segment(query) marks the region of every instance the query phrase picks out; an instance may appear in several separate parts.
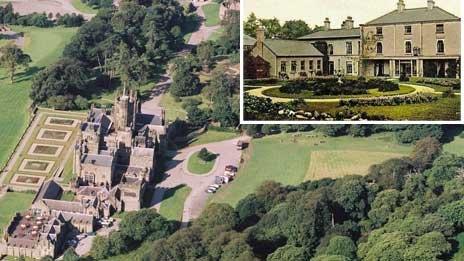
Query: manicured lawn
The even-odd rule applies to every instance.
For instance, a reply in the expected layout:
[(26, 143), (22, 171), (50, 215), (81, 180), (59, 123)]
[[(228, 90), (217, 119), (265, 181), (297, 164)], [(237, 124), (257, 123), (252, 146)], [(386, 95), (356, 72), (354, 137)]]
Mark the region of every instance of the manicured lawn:
[(453, 141), (444, 145), (443, 148), (444, 151), (447, 152), (459, 155), (464, 156), (464, 137), (456, 136)]
[[(165, 116), (167, 121), (174, 121), (178, 118), (179, 119), (185, 120), (187, 116), (187, 112), (182, 108), (182, 101), (180, 102), (176, 101), (176, 100), (173, 96), (168, 93), (163, 95), (160, 102), (160, 106), (162, 106), (165, 110)], [(206, 108), (207, 104), (205, 103), (205, 99), (200, 95), (193, 95), (195, 96), (184, 97), (180, 99), (188, 99), (192, 98), (195, 99), (199, 99), (203, 101), (199, 108)]]
[(171, 189), (165, 192), (163, 200), (161, 204), (159, 213), (166, 218), (170, 220), (182, 221), (182, 216), (184, 207), (184, 203), (186, 199), (191, 191), (190, 187), (183, 185)]
[(61, 198), (61, 200), (68, 201), (73, 201), (75, 197), (74, 193), (70, 191), (66, 191), (68, 192), (64, 192)]
[(42, 68), (57, 60), (60, 56), (65, 45), (76, 31), (76, 28), (63, 28), (59, 27), (53, 28), (22, 27), (18, 26), (12, 26), (13, 30), (17, 32), (24, 32), (26, 37), (24, 51), (32, 57), (32, 62), (28, 71), (18, 71), (16, 76), (15, 83), (11, 84), (4, 70), (0, 70), (0, 85), (1, 89), (0, 96), (0, 109), (2, 113), (0, 115), (0, 145), (0, 167), (4, 166), (5, 163), (26, 127), (29, 119), (29, 113), (28, 108), (30, 104), (29, 94), (32, 77)]
[(72, 0), (72, 2), (71, 2), (74, 8), (75, 8), (79, 11), (83, 13), (90, 14), (95, 14), (99, 11), (96, 9), (91, 7), (84, 3), (80, 0)]
[[(358, 106), (348, 108), (354, 112), (366, 112), (369, 116), (380, 115), (384, 115), (387, 119), (396, 120), (436, 120), (434, 121), (443, 120), (459, 120), (460, 116), (460, 97), (458, 96), (451, 98), (440, 98), (437, 102), (418, 104), (413, 104), (394, 106)], [(308, 107), (312, 110), (316, 110), (320, 112), (327, 112), (334, 115), (338, 112), (342, 110), (338, 102), (322, 102), (320, 103), (310, 103)]]
[(208, 131), (204, 133), (192, 140), (189, 144), (189, 146), (194, 146), (198, 145), (205, 144), (227, 140), (232, 139), (240, 135), (234, 132), (228, 132), (222, 131), (208, 130)]
[(224, 28), (222, 27), (220, 28), (214, 32), (209, 36), (208, 40), (213, 41), (217, 41), (222, 36), (224, 32)]
[[(225, 186), (211, 198), (211, 202), (220, 203), (228, 203), (235, 206), (241, 198), (253, 192), (263, 182), (267, 180), (273, 180), (286, 185), (296, 185), (307, 179), (313, 179), (308, 174), (313, 170), (325, 168), (330, 171), (330, 177), (337, 177), (352, 173), (355, 168), (349, 161), (357, 156), (361, 159), (369, 153), (381, 153), (382, 159), (387, 159), (387, 156), (406, 155), (411, 151), (411, 147), (396, 144), (392, 133), (377, 134), (366, 138), (354, 138), (349, 136), (333, 138), (325, 138), (319, 133), (304, 133), (299, 137), (295, 137), (291, 134), (283, 134), (270, 136), (259, 139), (253, 139), (248, 149), (243, 156), (245, 162), (240, 168), (236, 178), (233, 182)], [(356, 167), (366, 169), (374, 162), (357, 160)], [(337, 165), (331, 166), (334, 161), (330, 157), (337, 154)], [(317, 163), (312, 158), (313, 153), (319, 153)], [(317, 164), (311, 167), (311, 162)], [(366, 172), (357, 172), (362, 175)]]
[(296, 94), (286, 93), (281, 92), (279, 88), (271, 88), (264, 91), (263, 90), (263, 94), (270, 97), (289, 98), (300, 99), (298, 98), (305, 99), (309, 99), (313, 98), (318, 99), (349, 98), (375, 97), (389, 96), (402, 95), (414, 92), (416, 90), (411, 87), (401, 85), (399, 91), (381, 92), (376, 89), (369, 89), (368, 94), (352, 95), (330, 95), (318, 96), (314, 95), (312, 91), (304, 90), (300, 93)]
[(219, 13), (220, 5), (216, 3), (211, 3), (200, 7), (202, 8), (204, 13), (205, 13), (206, 22), (205, 23), (206, 26), (212, 26), (219, 25), (220, 21)]
[(201, 160), (198, 156), (199, 152), (196, 152), (191, 155), (188, 160), (187, 165), (188, 171), (189, 171), (194, 174), (198, 174), (200, 175), (209, 173), (213, 168), (216, 160), (206, 161)]
[(108, 261), (122, 261), (133, 260), (131, 261), (141, 260), (144, 255), (148, 253), (152, 250), (153, 241), (147, 240), (140, 246), (140, 247), (135, 250), (131, 251), (127, 254), (110, 257), (111, 258), (105, 259)]
[(0, 198), (0, 234), (14, 216), (16, 212), (23, 212), (29, 208), (36, 193), (11, 192), (7, 192), (7, 194)]

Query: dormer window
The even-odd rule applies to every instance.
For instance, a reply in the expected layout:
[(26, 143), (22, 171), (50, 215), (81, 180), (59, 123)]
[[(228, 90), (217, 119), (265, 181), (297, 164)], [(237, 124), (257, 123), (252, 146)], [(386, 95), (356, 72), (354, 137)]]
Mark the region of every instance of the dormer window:
[(444, 24), (437, 24), (436, 27), (436, 33), (439, 34), (445, 33), (444, 32)]
[(377, 27), (376, 30), (376, 35), (383, 35), (383, 27)]
[(407, 35), (413, 34), (412, 33), (412, 26), (405, 26), (404, 28), (406, 36)]

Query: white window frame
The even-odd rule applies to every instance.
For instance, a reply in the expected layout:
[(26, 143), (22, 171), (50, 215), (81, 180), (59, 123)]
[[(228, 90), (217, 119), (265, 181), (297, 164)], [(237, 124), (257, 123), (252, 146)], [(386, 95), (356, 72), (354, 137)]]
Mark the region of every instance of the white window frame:
[[(345, 64), (346, 68), (346, 74), (348, 75), (352, 75), (354, 72), (354, 68), (353, 61), (346, 61), (346, 66)], [(351, 65), (351, 72), (347, 69), (349, 68), (348, 65)]]
[[(405, 54), (411, 55), (413, 54), (413, 50), (412, 41), (410, 40), (405, 40), (404, 44), (404, 48)], [(406, 46), (407, 48), (406, 44), (409, 43), (410, 43), (411, 49), (410, 47), (410, 52), (407, 52), (407, 50)]]
[[(346, 55), (353, 55), (353, 42), (351, 41), (346, 41), (345, 45), (346, 51)], [(351, 47), (351, 49), (348, 48), (349, 44)], [(350, 50), (350, 52), (347, 51)]]

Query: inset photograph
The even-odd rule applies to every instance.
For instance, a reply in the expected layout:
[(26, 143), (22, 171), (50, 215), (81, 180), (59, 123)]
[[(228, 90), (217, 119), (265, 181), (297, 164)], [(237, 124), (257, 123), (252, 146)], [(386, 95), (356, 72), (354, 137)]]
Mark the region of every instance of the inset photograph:
[(460, 0), (416, 0), (380, 1), (304, 0), (279, 1), (275, 0), (249, 0), (244, 3), (243, 61), (242, 122), (269, 121), (459, 121), (461, 117), (461, 35)]

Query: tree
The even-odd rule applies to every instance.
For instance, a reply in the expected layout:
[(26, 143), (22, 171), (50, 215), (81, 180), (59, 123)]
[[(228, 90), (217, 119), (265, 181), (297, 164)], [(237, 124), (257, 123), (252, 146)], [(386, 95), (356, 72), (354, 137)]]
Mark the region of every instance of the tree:
[(367, 190), (361, 176), (346, 176), (336, 181), (333, 188), (335, 200), (339, 205), (343, 209), (347, 215), (356, 220), (362, 219), (365, 215), (368, 207), (367, 200)]
[(370, 167), (368, 171), (367, 180), (374, 182), (382, 189), (393, 189), (402, 190), (403, 186), (408, 175), (412, 172), (413, 168), (410, 162), (409, 158), (404, 158), (400, 159), (391, 159), (384, 162), (380, 164), (376, 164)]
[(259, 19), (260, 24), (264, 27), (265, 31), (265, 37), (269, 39), (279, 38), (281, 32), (282, 27), (281, 29), (280, 21), (276, 18), (272, 18), (274, 19)]
[(90, 251), (90, 255), (97, 260), (102, 260), (108, 258), (111, 254), (110, 241), (107, 237), (101, 236), (96, 236), (92, 243), (91, 249)]
[(198, 108), (198, 106), (190, 106), (186, 108), (188, 122), (192, 125), (196, 127), (204, 126), (208, 121), (209, 116), (208, 115), (204, 110)]
[(26, 69), (31, 61), (30, 56), (26, 54), (19, 48), (14, 44), (9, 44), (0, 48), (0, 66), (6, 69), (9, 74), (11, 83), (14, 83), (14, 78), (16, 70), (20, 67), (26, 67)]
[(203, 161), (205, 162), (213, 160), (215, 157), (215, 155), (207, 150), (206, 148), (202, 148), (199, 152), (198, 154), (198, 158), (199, 158)]
[(212, 64), (212, 59), (214, 55), (215, 49), (213, 44), (212, 41), (208, 41), (204, 42), (201, 42), (197, 47), (197, 57), (199, 58), (200, 62), (203, 66), (204, 70), (209, 71), (210, 68)]
[(280, 248), (279, 248), (274, 252), (268, 256), (266, 260), (269, 261), (277, 261), (284, 260), (301, 261), (308, 260), (308, 259), (305, 254), (305, 250), (301, 247), (296, 247), (292, 245), (286, 245)]
[(63, 261), (79, 261), (80, 259), (80, 258), (76, 253), (72, 247), (70, 247), (64, 252), (63, 257)]
[(198, 76), (193, 73), (194, 67), (187, 61), (185, 60), (174, 66), (174, 72), (173, 81), (170, 87), (170, 93), (174, 96), (181, 97), (195, 95), (198, 91), (198, 87), (200, 82)]
[(324, 252), (327, 255), (335, 255), (344, 256), (346, 257), (350, 260), (355, 260), (357, 256), (356, 255), (357, 248), (353, 241), (348, 237), (344, 236), (334, 236), (330, 241)]
[(259, 27), (259, 23), (257, 18), (255, 14), (253, 13), (251, 13), (248, 17), (246, 21), (244, 23), (244, 33), (249, 36), (254, 37), (256, 37), (256, 32)]
[(451, 250), (451, 244), (447, 242), (447, 241), (443, 234), (436, 232), (431, 232), (418, 238), (416, 243), (411, 247), (407, 249), (404, 256), (404, 260), (410, 261), (419, 260), (439, 260), (439, 257), (447, 253)]
[(397, 131), (396, 134), (396, 139), (401, 143), (413, 143), (423, 138), (428, 137), (433, 137), (439, 140), (442, 138), (443, 134), (443, 130), (441, 125), (408, 125), (407, 128), (402, 131)]
[(292, 20), (290, 21), (286, 21), (282, 27), (281, 32), (281, 37), (284, 39), (289, 39), (293, 40), (311, 33), (311, 30), (307, 24), (307, 23), (302, 20)]
[(210, 229), (217, 226), (220, 226), (226, 230), (230, 230), (237, 226), (238, 222), (238, 218), (237, 214), (231, 206), (227, 204), (222, 204), (212, 203), (207, 206), (203, 211), (199, 218), (194, 221), (194, 225), (196, 225)]
[(417, 170), (422, 171), (432, 165), (433, 160), (441, 153), (442, 147), (441, 143), (435, 138), (431, 137), (425, 137), (417, 142), (411, 155), (412, 163)]

